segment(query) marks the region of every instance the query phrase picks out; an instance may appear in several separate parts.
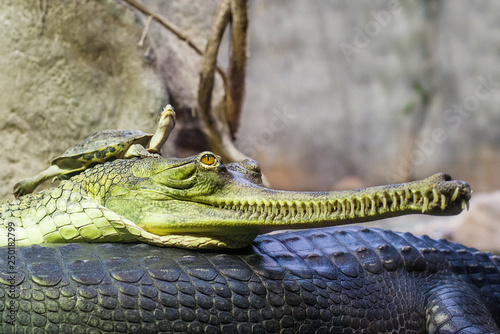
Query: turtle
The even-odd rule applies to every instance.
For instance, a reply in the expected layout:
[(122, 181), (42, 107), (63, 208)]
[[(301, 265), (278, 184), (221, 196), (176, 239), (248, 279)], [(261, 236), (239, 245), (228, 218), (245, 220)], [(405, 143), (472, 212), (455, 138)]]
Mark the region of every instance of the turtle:
[(161, 149), (175, 125), (175, 113), (171, 105), (167, 105), (158, 116), (156, 133), (152, 134), (147, 134), (139, 130), (104, 130), (97, 132), (75, 145), (66, 150), (62, 155), (53, 159), (48, 168), (34, 176), (23, 180), (15, 184), (13, 189), (13, 193), (16, 198), (33, 192), (38, 185), (51, 178), (57, 177), (61, 179), (68, 178), (82, 171), (91, 166), (115, 159), (139, 157), (161, 157)]

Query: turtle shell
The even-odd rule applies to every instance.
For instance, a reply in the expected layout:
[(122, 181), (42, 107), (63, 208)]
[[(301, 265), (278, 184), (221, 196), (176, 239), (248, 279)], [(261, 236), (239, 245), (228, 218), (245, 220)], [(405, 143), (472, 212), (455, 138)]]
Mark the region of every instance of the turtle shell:
[(82, 169), (92, 164), (100, 163), (117, 158), (126, 152), (131, 145), (136, 144), (141, 144), (146, 147), (148, 142), (153, 135), (147, 134), (139, 130), (104, 130), (96, 133), (83, 140), (83, 141), (66, 150), (61, 156), (57, 157), (51, 161), (51, 165), (56, 165), (62, 169), (74, 170), (78, 169)]

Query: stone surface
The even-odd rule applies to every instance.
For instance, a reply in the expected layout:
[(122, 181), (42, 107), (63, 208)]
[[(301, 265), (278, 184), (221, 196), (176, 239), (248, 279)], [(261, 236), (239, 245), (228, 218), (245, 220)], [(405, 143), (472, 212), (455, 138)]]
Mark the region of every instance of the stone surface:
[[(143, 45), (138, 45), (146, 18), (118, 1), (89, 1), (75, 0), (62, 3), (48, 1), (4, 0), (0, 13), (0, 33), (3, 37), (0, 46), (0, 135), (3, 148), (0, 152), (0, 198), (10, 198), (13, 184), (17, 181), (45, 169), (51, 159), (61, 154), (64, 150), (99, 130), (117, 128), (128, 128), (151, 132), (155, 130), (157, 114), (166, 103), (174, 103), (182, 118), (183, 110), (190, 110), (196, 90), (198, 64), (201, 58), (164, 28), (154, 23)], [(193, 1), (188, 6), (182, 1), (145, 1), (153, 9), (189, 33), (195, 41), (203, 46), (215, 9), (216, 1)]]
[(439, 171), (449, 172), (453, 177), (468, 180), (476, 191), (494, 190), (500, 186), (500, 139), (498, 106), (500, 102), (500, 71), (497, 51), (500, 46), (500, 22), (496, 18), (500, 3), (492, 0), (443, 2), (439, 1), (410, 2), (382, 0), (367, 1), (304, 2), (300, 0), (283, 1), (255, 1), (251, 3), (250, 52), (247, 100), (238, 139), (240, 148), (260, 161), (264, 172), (270, 175), (309, 174), (307, 179), (285, 178), (269, 179), (277, 187), (289, 189), (314, 189), (329, 190), (345, 176), (358, 176), (367, 185), (390, 183), (425, 177)]
[(58, 156), (68, 147), (99, 130), (109, 128), (137, 128), (147, 131), (154, 131), (156, 113), (161, 109), (165, 92), (152, 64), (148, 63), (137, 44), (141, 34), (141, 27), (137, 25), (133, 14), (121, 5), (110, 1), (55, 3), (39, 2), (45, 7), (39, 8), (37, 2), (17, 1), (3, 1), (0, 13), (0, 28), (3, 41), (0, 45), (0, 113), (2, 121), (0, 125), (0, 135), (4, 149), (0, 153), (2, 164), (0, 196), (7, 197), (14, 182), (45, 168), (52, 157)]

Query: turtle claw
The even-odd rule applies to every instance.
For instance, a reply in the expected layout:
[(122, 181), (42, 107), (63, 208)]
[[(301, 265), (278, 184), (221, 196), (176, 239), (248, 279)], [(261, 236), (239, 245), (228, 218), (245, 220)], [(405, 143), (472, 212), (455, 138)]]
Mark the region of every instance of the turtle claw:
[(28, 180), (23, 180), (16, 183), (13, 188), (13, 194), (15, 198), (18, 198), (27, 194), (32, 193), (34, 189), (29, 182), (26, 181)]
[(141, 158), (162, 158), (162, 154), (156, 151), (151, 150), (147, 150), (147, 153), (141, 154)]

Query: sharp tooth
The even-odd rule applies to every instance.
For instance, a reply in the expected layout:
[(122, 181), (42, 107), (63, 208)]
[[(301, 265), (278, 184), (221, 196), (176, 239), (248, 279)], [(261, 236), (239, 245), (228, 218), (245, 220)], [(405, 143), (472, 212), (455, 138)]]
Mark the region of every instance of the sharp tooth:
[(459, 192), (459, 188), (457, 187), (454, 192), (451, 198), (451, 202), (454, 202), (455, 201), (457, 197)]
[(318, 203), (316, 202), (314, 202), (313, 205), (313, 211), (314, 215), (319, 216), (320, 212), (320, 208)]
[(469, 201), (466, 201), (466, 208), (468, 212), (469, 210)]
[(307, 213), (309, 217), (311, 217), (313, 213), (313, 208), (311, 204), (310, 203), (306, 205)]
[(303, 204), (299, 204), (297, 207), (297, 213), (302, 217), (304, 214), (305, 213), (304, 206)]
[(466, 201), (463, 199), (461, 203), (461, 207), (463, 211), (464, 210), (466, 206)]
[(369, 197), (365, 197), (364, 199), (364, 203), (366, 208), (366, 213), (368, 214), (370, 211), (371, 206), (370, 208), (371, 201)]
[(326, 217), (328, 213), (328, 208), (327, 203), (321, 202), (320, 206), (321, 210), (321, 215), (324, 217)]
[(393, 202), (391, 207), (394, 209), (398, 208), (397, 207), (398, 202), (398, 198), (397, 194), (392, 194), (392, 200)]
[(349, 205), (351, 206), (349, 214), (351, 217), (354, 216), (354, 211), (355, 207), (354, 206), (354, 202), (350, 200), (349, 201)]
[(411, 199), (411, 193), (409, 189), (407, 188), (405, 188), (405, 192), (406, 198), (407, 200)]
[(445, 210), (446, 206), (446, 197), (443, 193), (441, 196), (441, 209), (444, 210)]
[(424, 196), (423, 196), (422, 213), (425, 213), (428, 209), (429, 200), (428, 197)]
[(434, 198), (433, 199), (434, 203), (438, 203), (439, 201), (439, 195), (436, 189), (434, 187), (433, 189), (433, 194)]
[(241, 213), (243, 212), (240, 212), (240, 217), (243, 219), (248, 219), (251, 215), (253, 213), (246, 211), (245, 212)]
[(253, 212), (249, 217), (249, 219), (253, 219), (251, 220), (257, 219), (259, 218), (261, 214), (259, 213), (261, 212)]
[(387, 197), (386, 199), (385, 194), (382, 198), (382, 204), (384, 209), (388, 208), (387, 207)]

